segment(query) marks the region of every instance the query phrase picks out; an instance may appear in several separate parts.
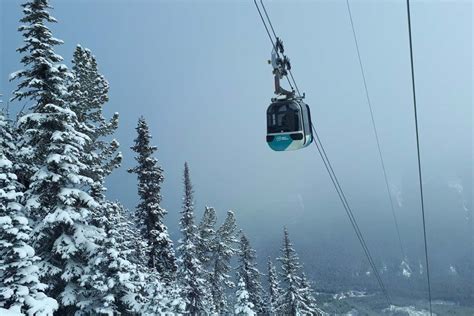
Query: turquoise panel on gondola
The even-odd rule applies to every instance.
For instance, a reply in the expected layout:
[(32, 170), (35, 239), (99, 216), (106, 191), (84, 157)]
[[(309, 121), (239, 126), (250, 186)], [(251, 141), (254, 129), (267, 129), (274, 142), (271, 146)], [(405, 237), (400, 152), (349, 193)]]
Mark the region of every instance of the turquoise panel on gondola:
[(275, 136), (273, 140), (270, 142), (268, 142), (269, 147), (273, 150), (276, 151), (286, 151), (293, 141), (289, 135), (277, 135), (279, 136)]

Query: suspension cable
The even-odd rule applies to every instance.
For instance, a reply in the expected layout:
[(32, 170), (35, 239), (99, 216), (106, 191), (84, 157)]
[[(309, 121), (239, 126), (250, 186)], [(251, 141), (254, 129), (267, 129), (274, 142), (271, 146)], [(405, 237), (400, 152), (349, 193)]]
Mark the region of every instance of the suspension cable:
[(376, 279), (389, 305), (392, 305), (392, 301), (376, 267), (375, 263), (354, 215), (343, 190), (336, 175), (328, 157), (325, 150), (321, 140), (313, 124), (312, 127), (313, 132), (316, 137), (314, 143), (319, 153), (334, 186), (354, 230), (367, 258)]
[[(260, 0), (261, 5), (264, 11), (266, 17), (268, 21), (273, 34), (275, 38), (278, 38), (275, 31), (272, 23), (265, 6), (263, 2), (263, 0)], [(297, 84), (292, 73), (291, 69), (288, 70), (292, 81), (296, 89), (298, 96), (300, 97), (302, 96), (299, 89)], [(288, 76), (286, 76), (289, 83), (292, 89), (293, 89), (293, 87)], [(254, 1), (256, 5), (256, 0), (254, 0)], [(268, 33), (268, 28), (267, 31)]]
[[(264, 11), (266, 17), (268, 21), (273, 34), (275, 38), (278, 38), (275, 31), (272, 23), (265, 6), (263, 2), (263, 0), (260, 0), (261, 5)], [(288, 71), (291, 77), (291, 79), (295, 87), (299, 97), (301, 97), (301, 94), (295, 80), (294, 79), (291, 69), (288, 70)], [(293, 87), (287, 75), (287, 79), (292, 89), (293, 89)]]
[(421, 207), (423, 227), (424, 246), (426, 266), (428, 291), (429, 305), (430, 315), (432, 315), (432, 303), (431, 288), (430, 275), (429, 264), (428, 249), (425, 216), (424, 199), (422, 177), (422, 171), (420, 153), (419, 131), (418, 124), (417, 108), (416, 95), (415, 80), (414, 61), (413, 54), (412, 33), (411, 24), (410, 1), (408, 0), (406, 2), (409, 42), (410, 56), (411, 76), (412, 90), (414, 111), (414, 115), (416, 136), (417, 150), (418, 172), (418, 176), (420, 191)]
[(352, 31), (356, 49), (360, 68), (363, 80), (368, 107), (369, 107), (372, 125), (376, 140), (379, 156), (385, 182), (386, 189), (390, 204), (393, 218), (398, 238), (400, 250), (404, 261), (406, 257), (402, 241), (397, 218), (395, 213), (393, 201), (389, 186), (387, 174), (383, 157), (379, 138), (375, 121), (370, 97), (369, 93), (363, 65), (357, 38), (353, 21), (352, 13), (350, 7), (349, 0), (346, 0), (347, 9), (349, 14)]
[(272, 38), (266, 23), (264, 19), (260, 9), (258, 5), (256, 0), (254, 0), (254, 3), (260, 16), (262, 22), (265, 28), (271, 43), (273, 48), (278, 56), (279, 56), (278, 50), (276, 48), (276, 44), (275, 46), (274, 42), (273, 38)]
[(292, 80), (295, 86), (297, 92), (299, 96), (300, 98), (301, 96), (301, 94), (295, 80), (291, 70), (290, 68), (289, 72)]
[[(366, 256), (384, 296), (387, 300), (388, 304), (391, 305), (391, 299), (386, 289), (374, 262), (361, 231), (358, 225), (355, 217), (335, 173), (324, 149), (323, 145), (315, 128), (312, 124), (313, 133), (316, 135), (317, 141), (314, 142), (334, 186), (353, 228)], [(260, 1), (275, 38), (277, 37), (270, 19), (262, 0)], [(260, 10), (255, 0), (254, 1), (257, 9), (267, 31), (268, 36), (271, 38), (270, 32), (264, 21)], [(301, 96), (294, 77), (290, 70), (289, 72), (292, 80), (297, 90), (298, 95)], [(272, 39), (272, 45), (275, 46)]]
[[(278, 58), (280, 58), (280, 56), (276, 46), (273, 39), (271, 35), (268, 27), (265, 21), (261, 11), (258, 5), (256, 0), (254, 0), (254, 3), (256, 7), (262, 22), (265, 28), (273, 48), (276, 53)], [(268, 15), (265, 7), (262, 1), (263, 0), (260, 0), (261, 2), (262, 7), (266, 16), (276, 41), (278, 37), (277, 37), (270, 19)], [(285, 76), (290, 87), (292, 91), (294, 90), (293, 86), (288, 76)], [(299, 91), (297, 87), (296, 88), (299, 95)], [(291, 71), (290, 69), (290, 73), (291, 75)], [(295, 85), (296, 87), (296, 82)]]
[(263, 0), (260, 0), (261, 5), (264, 11), (266, 17), (268, 21), (273, 34), (275, 38), (278, 38), (272, 24), (268, 14), (265, 6), (263, 2)]

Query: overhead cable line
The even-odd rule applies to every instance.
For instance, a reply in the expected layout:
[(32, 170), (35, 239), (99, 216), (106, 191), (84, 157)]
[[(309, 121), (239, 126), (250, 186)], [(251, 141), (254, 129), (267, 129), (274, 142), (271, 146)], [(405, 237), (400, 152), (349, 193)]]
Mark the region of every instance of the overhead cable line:
[(426, 229), (425, 213), (424, 202), (423, 185), (422, 180), (422, 170), (420, 154), (420, 145), (419, 136), (418, 119), (417, 110), (416, 93), (415, 80), (414, 61), (413, 54), (412, 33), (411, 24), (410, 1), (408, 0), (406, 1), (409, 43), (410, 54), (411, 76), (412, 89), (414, 112), (415, 128), (416, 136), (417, 150), (418, 172), (418, 176), (420, 191), (421, 207), (423, 227), (424, 247), (426, 266), (427, 277), (428, 293), (430, 315), (432, 315), (432, 301), (431, 290), (430, 273), (429, 266), (428, 247)]
[[(256, 0), (254, 0), (254, 3), (256, 7), (262, 22), (266, 30), (268, 36), (272, 45), (272, 46), (278, 57), (280, 57), (279, 54), (278, 50), (272, 37), (269, 30), (267, 25), (264, 19), (260, 9), (258, 5)], [(267, 17), (275, 37), (275, 41), (277, 40), (277, 36), (275, 34), (273, 27), (263, 4), (263, 2), (261, 2), (263, 8)], [(288, 76), (285, 76), (289, 84), (291, 89), (293, 90), (293, 87), (290, 80), (289, 80)]]
[(342, 188), (327, 155), (318, 133), (313, 124), (312, 127), (316, 139), (314, 142), (334, 186), (353, 228), (362, 247), (370, 265), (373, 271), (377, 281), (389, 305), (393, 305), (389, 294), (388, 293), (377, 269), (374, 261), (355, 217), (349, 204)]
[[(264, 11), (266, 17), (268, 21), (273, 34), (275, 38), (278, 38), (275, 31), (272, 23), (265, 6), (263, 2), (263, 0), (260, 0), (261, 5)], [(290, 76), (293, 83), (299, 96), (301, 97), (301, 94), (295, 80), (291, 70), (291, 68), (290, 67), (289, 72)], [(290, 85), (292, 88), (291, 84), (290, 82)], [(289, 79), (288, 77), (287, 79)]]
[[(362, 233), (358, 225), (355, 217), (334, 171), (317, 132), (313, 124), (311, 127), (318, 140), (314, 142), (329, 174), (332, 182), (347, 214), (353, 228), (362, 247), (379, 285), (389, 305), (391, 305), (391, 299), (387, 291), (378, 271), (369, 249), (366, 243)], [(254, 0), (255, 6), (256, 6), (265, 28), (275, 50), (275, 47), (268, 28), (264, 20), (259, 7), (258, 6), (256, 0)], [(260, 0), (263, 9), (275, 38), (277, 37), (270, 19), (262, 0)], [(290, 70), (291, 79), (296, 87), (297, 85), (294, 77)], [(297, 88), (298, 95), (302, 96)]]
[(370, 97), (369, 93), (363, 65), (357, 38), (353, 21), (352, 13), (350, 7), (349, 0), (346, 0), (347, 8), (350, 19), (351, 26), (356, 49), (360, 68), (363, 80), (367, 102), (370, 112), (373, 130), (375, 135), (379, 156), (384, 177), (387, 194), (389, 198), (390, 205), (393, 218), (398, 238), (402, 259), (405, 260), (406, 258), (405, 252), (402, 241), (397, 218), (395, 213), (393, 201), (390, 189), (389, 187), (388, 178), (382, 153), (380, 142), (375, 121)]

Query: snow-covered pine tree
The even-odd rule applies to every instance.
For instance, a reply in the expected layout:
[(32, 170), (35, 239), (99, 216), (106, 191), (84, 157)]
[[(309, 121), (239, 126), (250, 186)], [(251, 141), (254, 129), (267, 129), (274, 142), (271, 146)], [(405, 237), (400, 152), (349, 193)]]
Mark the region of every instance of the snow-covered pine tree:
[(131, 173), (136, 173), (138, 177), (138, 193), (140, 197), (140, 201), (136, 208), (136, 215), (137, 223), (147, 244), (146, 254), (148, 267), (157, 270), (164, 281), (168, 282), (174, 279), (177, 268), (175, 255), (172, 242), (169, 236), (167, 228), (163, 221), (163, 219), (167, 212), (160, 205), (162, 199), (161, 192), (161, 185), (164, 179), (163, 170), (158, 164), (157, 160), (152, 155), (158, 149), (150, 144), (151, 136), (148, 125), (143, 117), (141, 117), (136, 128), (138, 135), (135, 141), (135, 145), (130, 148), (137, 153), (136, 160), (138, 165), (128, 171)]
[[(100, 219), (100, 225), (104, 228), (107, 237), (102, 240), (101, 245), (91, 257), (92, 264), (88, 266), (84, 269), (84, 274), (80, 279), (82, 285), (88, 289), (89, 298), (86, 304), (78, 303), (82, 313), (88, 315), (106, 314), (111, 315), (128, 314), (141, 311), (141, 306), (145, 299), (144, 294), (143, 269), (133, 262), (132, 258), (135, 254), (133, 239), (132, 224), (125, 218), (124, 214), (125, 210), (121, 204), (117, 202), (107, 202), (105, 206), (108, 214)], [(151, 276), (148, 276), (147, 281), (152, 280)]]
[(47, 0), (31, 0), (22, 5), (24, 16), (20, 21), (25, 24), (19, 28), (25, 39), (25, 45), (18, 50), (23, 54), (22, 62), (26, 68), (12, 75), (11, 79), (21, 79), (18, 87), (14, 92), (14, 99), (27, 99), (34, 104), (30, 108), (30, 113), (21, 116), (18, 121), (21, 138), (20, 142), (19, 159), (27, 166), (22, 174), (26, 188), (24, 195), (26, 213), (37, 222), (33, 233), (37, 255), (42, 259), (39, 263), (40, 273), (49, 287), (47, 293), (60, 301), (59, 314), (66, 315), (74, 313), (82, 300), (87, 296), (86, 289), (81, 286), (79, 279), (84, 273), (84, 269), (88, 264), (89, 255), (96, 250), (97, 243), (104, 235), (102, 230), (90, 224), (91, 215), (99, 205), (85, 190), (93, 184), (93, 180), (85, 175), (91, 173), (89, 166), (84, 164), (88, 154), (84, 149), (90, 141), (89, 137), (77, 130), (79, 123), (76, 115), (70, 108), (66, 101), (67, 95), (66, 83), (69, 77), (67, 67), (56, 64), (63, 59), (54, 52), (54, 46), (60, 44), (60, 40), (54, 38), (45, 23), (57, 21), (48, 13), (49, 4)]
[[(17, 29), (24, 34), (24, 45), (16, 50), (23, 55), (21, 62), (26, 68), (10, 74), (10, 80), (21, 80), (14, 91), (12, 100), (19, 100), (27, 99), (33, 103), (30, 108), (36, 112), (46, 112), (46, 106), (51, 103), (50, 101), (55, 99), (58, 89), (63, 83), (63, 78), (60, 74), (60, 70), (57, 65), (58, 62), (62, 61), (62, 57), (58, 55), (54, 52), (54, 46), (64, 43), (62, 41), (53, 37), (51, 31), (47, 28), (46, 23), (53, 23), (57, 22), (55, 18), (50, 15), (47, 9), (50, 8), (48, 0), (31, 0), (22, 4), (24, 17), (19, 21), (24, 24)], [(19, 170), (18, 174), (19, 180), (25, 187), (29, 186), (30, 177), (38, 168), (34, 150), (31, 145), (40, 141), (39, 137), (35, 137), (35, 133), (30, 132), (28, 136), (19, 138)], [(22, 135), (37, 123), (35, 122), (23, 123), (18, 134)]]
[(144, 285), (145, 294), (144, 295), (145, 300), (143, 302), (138, 312), (141, 315), (181, 315), (185, 313), (186, 304), (181, 295), (181, 291), (178, 284), (175, 282), (168, 284), (164, 284), (155, 270), (148, 269), (148, 272), (144, 275), (146, 281)]
[(249, 316), (253, 316), (257, 314), (254, 311), (254, 306), (250, 299), (244, 279), (240, 277), (237, 288), (236, 295), (236, 302), (234, 306), (234, 315)]
[(268, 284), (269, 288), (268, 288), (267, 311), (271, 316), (277, 313), (278, 301), (281, 291), (281, 290), (276, 269), (272, 262), (270, 258), (268, 258)]
[(301, 276), (301, 282), (299, 288), (300, 293), (304, 303), (303, 308), (301, 312), (302, 315), (311, 315), (318, 316), (322, 315), (321, 311), (317, 306), (316, 301), (314, 297), (313, 290), (304, 272), (303, 272)]
[(244, 281), (252, 303), (257, 314), (261, 314), (266, 312), (265, 309), (264, 298), (263, 300), (264, 291), (261, 285), (260, 280), (261, 274), (257, 268), (256, 257), (256, 251), (251, 247), (249, 239), (242, 233), (240, 240), (239, 247), (239, 265), (237, 268), (239, 275)]
[(73, 55), (72, 79), (68, 84), (69, 95), (68, 100), (72, 110), (76, 113), (79, 123), (78, 130), (88, 136), (91, 140), (84, 149), (92, 154), (90, 156), (90, 161), (84, 162), (91, 165), (91, 174), (88, 176), (95, 181), (91, 186), (90, 193), (96, 200), (101, 201), (105, 198), (104, 194), (105, 190), (104, 183), (106, 177), (116, 168), (120, 165), (123, 156), (118, 152), (119, 144), (115, 139), (107, 143), (104, 138), (113, 134), (118, 126), (118, 113), (115, 113), (112, 118), (108, 121), (104, 118), (103, 111), (103, 107), (108, 100), (109, 82), (99, 73), (96, 59), (90, 50), (82, 47), (78, 45)]
[[(5, 112), (6, 112), (3, 108), (0, 112), (0, 150), (5, 157), (12, 163), (16, 162), (16, 151), (17, 153), (16, 141), (17, 141), (14, 133), (14, 129)], [(0, 104), (2, 104), (2, 100), (0, 98)], [(0, 93), (0, 97), (2, 96)]]
[(198, 258), (196, 245), (199, 237), (197, 232), (197, 228), (194, 222), (194, 194), (190, 176), (189, 168), (187, 163), (184, 164), (184, 175), (183, 179), (184, 185), (183, 210), (181, 212), (181, 217), (180, 221), (182, 237), (179, 241), (178, 254), (178, 279), (181, 284), (181, 288), (183, 297), (186, 302), (186, 312), (192, 315), (207, 314), (211, 312), (212, 305), (210, 301), (210, 293), (205, 281), (205, 273), (201, 263)]
[(278, 313), (295, 316), (303, 314), (308, 308), (305, 303), (305, 301), (300, 290), (301, 283), (301, 279), (299, 276), (299, 272), (301, 268), (297, 254), (290, 240), (288, 232), (286, 228), (284, 228), (283, 246), (281, 250), (281, 257), (277, 259), (281, 262), (281, 270), (282, 268), (281, 276), (285, 286), (282, 290), (278, 303), (278, 308), (277, 306)]
[(206, 207), (200, 223), (198, 227), (198, 235), (199, 237), (197, 243), (197, 256), (205, 270), (208, 272), (210, 271), (210, 262), (212, 258), (212, 254), (214, 249), (214, 245), (216, 237), (216, 228), (215, 228), (217, 220), (215, 209), (211, 207)]
[(234, 283), (232, 282), (230, 273), (232, 269), (231, 264), (231, 259), (237, 252), (235, 246), (238, 242), (236, 234), (237, 227), (236, 224), (236, 220), (233, 212), (229, 211), (225, 220), (221, 227), (217, 230), (213, 250), (213, 254), (211, 262), (211, 268), (210, 283), (212, 298), (215, 308), (215, 312), (221, 315), (231, 312), (229, 310), (227, 295), (228, 290), (234, 287)]
[(19, 202), (22, 195), (20, 191), (16, 176), (13, 172), (13, 164), (11, 160), (15, 152), (15, 146), (8, 122), (0, 111), (0, 307), (30, 315), (52, 315), (59, 305), (55, 300), (45, 295), (44, 291), (47, 286), (40, 282), (37, 262), (40, 258), (36, 256), (34, 250), (31, 246), (29, 235), (31, 230), (27, 218), (23, 213), (23, 207)]

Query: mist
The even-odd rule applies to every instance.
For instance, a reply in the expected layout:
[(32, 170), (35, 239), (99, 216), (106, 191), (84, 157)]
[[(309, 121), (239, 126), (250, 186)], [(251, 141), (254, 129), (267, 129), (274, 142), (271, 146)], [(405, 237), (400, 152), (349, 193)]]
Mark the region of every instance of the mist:
[[(68, 66), (76, 43), (90, 48), (99, 61), (101, 71), (111, 84), (110, 101), (105, 108), (107, 115), (120, 112), (120, 126), (116, 135), (124, 157), (123, 166), (107, 179), (108, 199), (119, 200), (130, 210), (137, 205), (136, 177), (126, 172), (134, 164), (132, 146), (138, 117), (143, 115), (149, 123), (154, 143), (158, 148), (157, 157), (165, 173), (162, 205), (169, 212), (166, 221), (173, 239), (179, 239), (178, 223), (183, 194), (182, 175), (184, 162), (188, 161), (195, 191), (197, 216), (201, 216), (205, 206), (215, 206), (221, 222), (229, 209), (235, 211), (239, 226), (246, 232), (256, 250), (262, 267), (266, 258), (279, 256), (283, 227), (287, 227), (303, 264), (318, 290), (333, 291), (354, 288), (377, 290), (376, 279), (359, 277), (369, 266), (318, 154), (313, 146), (300, 151), (279, 153), (271, 151), (265, 143), (265, 112), (273, 92), (271, 67), (267, 64), (271, 47), (252, 1), (128, 1), (58, 0), (53, 3), (54, 13), (62, 26), (52, 25), (55, 36), (68, 41), (58, 49)], [(412, 20), (427, 234), (434, 298), (470, 301), (474, 294), (473, 154), (472, 5), (470, 1), (413, 2)], [(313, 122), (321, 137), (329, 157), (378, 266), (388, 265), (396, 270), (403, 259), (399, 245), (386, 189), (347, 12), (344, 1), (268, 1), (267, 7), (292, 61), (293, 71), (311, 109)], [(417, 163), (405, 3), (401, 1), (353, 1), (352, 9), (369, 90), (404, 249), (416, 280), (387, 276), (386, 282), (395, 293), (415, 293), (421, 298), (426, 296), (426, 282), (418, 267), (425, 264)], [(21, 68), (15, 49), (22, 43), (16, 31), (21, 13), (16, 2), (1, 0), (0, 4), (1, 72), (0, 91), (8, 98), (15, 85), (4, 76)], [(25, 104), (17, 102), (9, 104), (11, 114), (17, 113)]]

